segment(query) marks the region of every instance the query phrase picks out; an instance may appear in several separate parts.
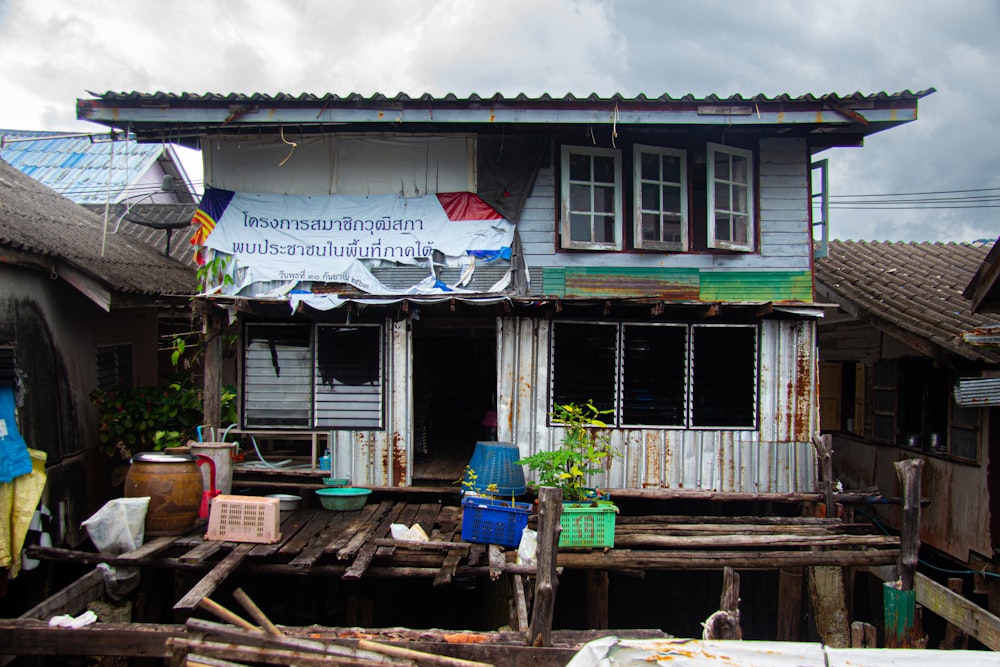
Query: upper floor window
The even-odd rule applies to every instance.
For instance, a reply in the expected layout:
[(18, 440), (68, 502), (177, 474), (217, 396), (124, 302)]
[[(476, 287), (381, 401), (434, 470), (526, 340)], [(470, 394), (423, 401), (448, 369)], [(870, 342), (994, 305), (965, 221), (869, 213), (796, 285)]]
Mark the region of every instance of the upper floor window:
[(562, 185), (562, 227), (563, 247), (574, 249), (607, 250), (620, 250), (623, 246), (621, 203), (622, 176), (620, 151), (593, 147), (578, 147), (564, 146), (561, 153)]
[(133, 387), (134, 383), (133, 374), (133, 357), (131, 344), (97, 346), (96, 354), (97, 388), (102, 391), (109, 392), (121, 387)]
[[(563, 146), (561, 150), (561, 247), (565, 249), (611, 251), (628, 249), (678, 252), (713, 249), (744, 252), (753, 252), (756, 240), (754, 201), (754, 156), (751, 150), (709, 143), (694, 153), (682, 149), (635, 144), (630, 151), (593, 147)], [(631, 169), (622, 173), (622, 159), (631, 159)]]
[(688, 248), (687, 181), (686, 151), (680, 150), (636, 145), (634, 165), (635, 244), (637, 248), (683, 251)]
[(724, 249), (749, 251), (753, 249), (752, 168), (752, 153), (745, 150), (713, 144), (708, 144), (709, 202), (709, 231), (708, 238), (710, 247)]

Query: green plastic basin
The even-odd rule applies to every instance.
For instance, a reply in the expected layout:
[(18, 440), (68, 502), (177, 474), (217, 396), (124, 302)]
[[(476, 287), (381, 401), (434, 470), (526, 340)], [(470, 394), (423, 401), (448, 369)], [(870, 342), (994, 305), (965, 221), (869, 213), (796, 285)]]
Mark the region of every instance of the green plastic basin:
[(324, 509), (338, 511), (349, 511), (361, 509), (366, 503), (371, 490), (367, 489), (348, 487), (327, 487), (315, 490)]

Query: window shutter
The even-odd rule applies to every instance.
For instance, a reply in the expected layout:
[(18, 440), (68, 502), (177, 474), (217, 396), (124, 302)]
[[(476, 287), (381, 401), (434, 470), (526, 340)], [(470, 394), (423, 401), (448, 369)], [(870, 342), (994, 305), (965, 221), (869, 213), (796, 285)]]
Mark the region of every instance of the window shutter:
[(243, 414), (245, 427), (309, 427), (312, 403), (312, 355), (310, 329), (309, 325), (248, 324), (246, 328), (246, 345), (244, 375), (244, 407)]
[(686, 409), (687, 330), (685, 326), (659, 325), (636, 325), (623, 326), (623, 371), (622, 424), (629, 425), (684, 426)]
[(328, 428), (382, 428), (382, 355), (383, 347), (380, 326), (353, 327), (331, 326), (318, 326), (317, 331), (317, 359), (314, 383), (316, 402), (316, 426)]
[(756, 426), (757, 382), (757, 327), (737, 325), (694, 325), (692, 329), (692, 355), (691, 380), (692, 427), (752, 427)]
[(13, 346), (0, 346), (0, 385), (7, 386), (12, 386), (16, 385), (16, 368), (14, 350)]
[(875, 375), (873, 389), (873, 404), (874, 414), (872, 439), (877, 442), (892, 444), (896, 443), (896, 419), (897, 415), (896, 388), (897, 365), (895, 361), (884, 361), (875, 363)]
[(601, 410), (616, 409), (617, 381), (617, 357), (618, 327), (613, 324), (590, 324), (558, 322), (553, 325), (552, 368), (552, 404), (578, 403), (584, 404), (591, 400)]

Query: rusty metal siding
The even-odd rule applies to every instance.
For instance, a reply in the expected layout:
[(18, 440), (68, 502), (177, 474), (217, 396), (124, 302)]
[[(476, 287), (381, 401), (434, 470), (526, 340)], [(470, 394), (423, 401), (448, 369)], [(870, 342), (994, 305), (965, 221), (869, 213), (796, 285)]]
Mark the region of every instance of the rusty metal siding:
[[(810, 441), (816, 422), (815, 362), (812, 351), (815, 338), (815, 324), (811, 321), (764, 320), (761, 324), (760, 342), (759, 401), (761, 413), (756, 431), (711, 430), (610, 429), (612, 445), (622, 454), (605, 472), (590, 481), (596, 486), (612, 488), (687, 488), (725, 492), (776, 493), (814, 491), (817, 479), (815, 454)], [(550, 449), (559, 443), (563, 429), (547, 426), (550, 321), (518, 318), (499, 318), (497, 332), (499, 367), (498, 439), (515, 443), (523, 456)]]
[(330, 431), (333, 453), (333, 477), (349, 477), (353, 484), (368, 486), (406, 486), (412, 482), (412, 449), (409, 445), (412, 441), (412, 338), (409, 322), (405, 320), (397, 322), (386, 320), (385, 325), (387, 350), (385, 356), (387, 362), (385, 373), (386, 400), (385, 429), (362, 431)]

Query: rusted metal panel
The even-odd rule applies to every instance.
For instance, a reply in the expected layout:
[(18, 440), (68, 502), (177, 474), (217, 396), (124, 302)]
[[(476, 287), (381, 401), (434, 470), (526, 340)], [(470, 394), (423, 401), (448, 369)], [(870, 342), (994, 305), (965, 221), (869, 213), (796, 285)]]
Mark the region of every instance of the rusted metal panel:
[[(810, 438), (816, 423), (815, 362), (812, 349), (816, 331), (812, 322), (766, 320), (761, 323), (760, 346), (761, 359), (759, 388), (761, 413), (757, 430), (609, 429), (612, 446), (621, 453), (603, 473), (591, 479), (593, 486), (612, 488), (684, 488), (730, 492), (814, 492), (817, 478), (815, 453)], [(515, 443), (523, 456), (551, 449), (560, 442), (563, 429), (547, 425), (550, 321), (520, 318), (498, 319), (498, 351), (499, 439)]]

